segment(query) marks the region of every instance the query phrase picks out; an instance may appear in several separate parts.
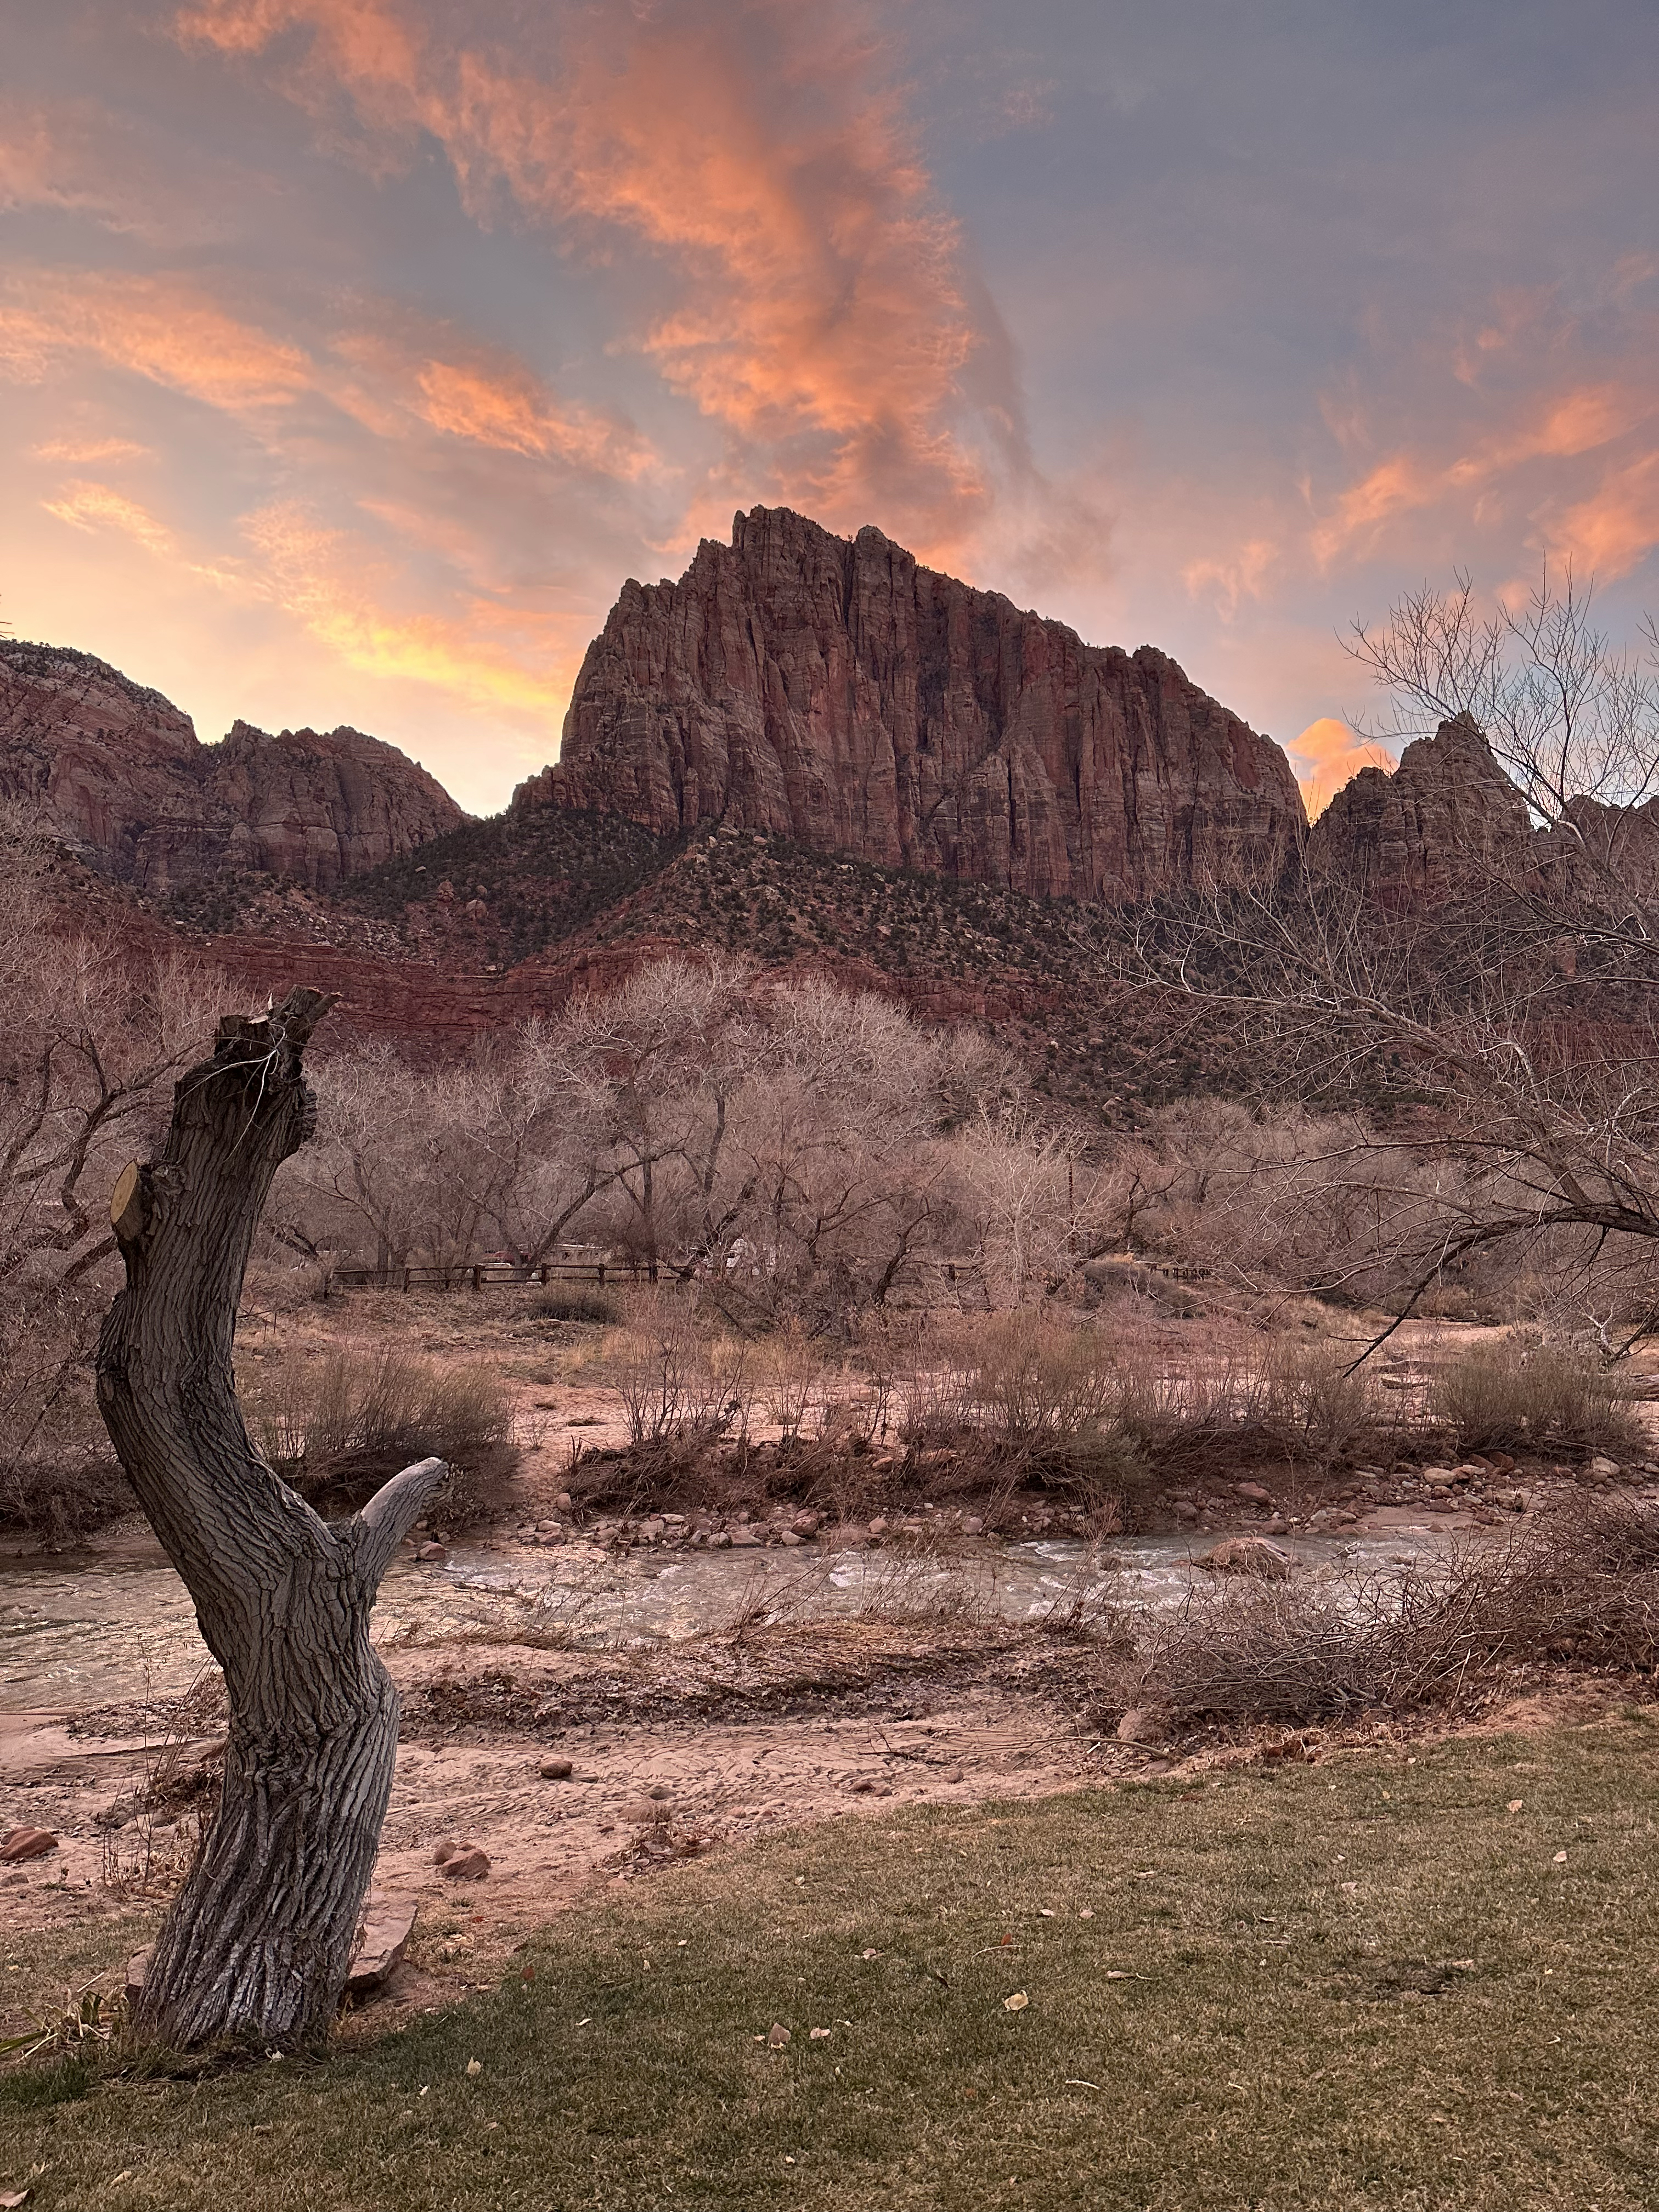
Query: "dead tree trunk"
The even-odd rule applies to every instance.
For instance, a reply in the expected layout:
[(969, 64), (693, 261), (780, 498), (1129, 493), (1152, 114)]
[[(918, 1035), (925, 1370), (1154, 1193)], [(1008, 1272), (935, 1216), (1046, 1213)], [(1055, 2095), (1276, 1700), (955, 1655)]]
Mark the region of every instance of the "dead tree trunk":
[(97, 1358), (98, 1400), (118, 1454), (148, 1517), (192, 1595), (204, 1638), (224, 1672), (230, 1714), (220, 1809), (153, 1952), (137, 2017), (148, 2033), (179, 2045), (240, 2034), (287, 2045), (325, 2034), (337, 2009), (389, 1794), (398, 1725), (398, 1695), (368, 1640), (370, 1608), (395, 1549), (448, 1472), (436, 1459), (404, 1469), (350, 1520), (328, 1524), (256, 1457), (246, 1435), (231, 1371), (234, 1331), (252, 1232), (277, 1166), (312, 1133), (315, 1109), (301, 1069), (303, 1046), (331, 1000), (297, 989), (264, 1018), (223, 1018), (213, 1056), (177, 1084), (171, 1127), (160, 1160), (124, 1171), (111, 1206), (128, 1278), (105, 1323)]

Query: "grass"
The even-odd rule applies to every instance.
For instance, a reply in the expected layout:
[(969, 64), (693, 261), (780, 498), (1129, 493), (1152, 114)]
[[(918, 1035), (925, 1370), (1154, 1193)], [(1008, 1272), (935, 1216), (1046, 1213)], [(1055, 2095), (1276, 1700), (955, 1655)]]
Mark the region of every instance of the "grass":
[[(1318, 1765), (1130, 1785), (1045, 1801), (835, 1824), (605, 1893), (556, 1923), (526, 1954), (535, 1977), (321, 2064), (286, 2059), (205, 2079), (124, 2078), (53, 2104), (0, 2104), (0, 2187), (33, 2181), (39, 2209), (91, 2200), (113, 2212), (257, 2204), (270, 2212), (563, 2212), (681, 2208), (1061, 2212), (1632, 2212), (1656, 2201), (1649, 1993), (1659, 1958), (1659, 1907), (1650, 1880), (1659, 1793), (1653, 1725), (1634, 1715), (1590, 1728), (1371, 1751)], [(776, 2021), (793, 2038), (776, 2052), (763, 2039)]]

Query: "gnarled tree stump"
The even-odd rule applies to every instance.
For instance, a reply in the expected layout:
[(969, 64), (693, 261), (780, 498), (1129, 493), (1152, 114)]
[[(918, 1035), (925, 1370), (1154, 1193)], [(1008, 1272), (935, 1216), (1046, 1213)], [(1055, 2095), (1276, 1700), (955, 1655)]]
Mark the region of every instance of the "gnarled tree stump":
[(123, 1174), (111, 1210), (128, 1277), (103, 1328), (97, 1359), (98, 1403), (141, 1505), (192, 1595), (203, 1637), (224, 1672), (230, 1714), (220, 1809), (155, 1945), (137, 2013), (141, 2028), (179, 2045), (240, 2034), (284, 2045), (326, 2033), (337, 2009), (389, 1795), (398, 1732), (398, 1695), (368, 1641), (369, 1613), (393, 1552), (448, 1473), (437, 1459), (405, 1468), (349, 1521), (327, 1524), (255, 1455), (247, 1437), (231, 1373), (234, 1324), (253, 1231), (276, 1168), (312, 1133), (316, 1109), (301, 1073), (302, 1048), (331, 1000), (297, 989), (264, 1018), (223, 1018), (214, 1055), (177, 1084), (171, 1127), (160, 1160)]

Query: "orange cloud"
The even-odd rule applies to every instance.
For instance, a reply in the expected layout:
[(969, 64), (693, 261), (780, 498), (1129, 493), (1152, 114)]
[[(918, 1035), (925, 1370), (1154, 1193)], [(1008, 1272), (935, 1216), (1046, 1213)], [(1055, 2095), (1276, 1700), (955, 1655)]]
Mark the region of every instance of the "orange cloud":
[(1571, 562), (1578, 572), (1611, 580), (1631, 572), (1659, 543), (1659, 451), (1650, 451), (1609, 471), (1591, 495), (1563, 511), (1548, 532), (1551, 550)]
[[(1517, 472), (1538, 463), (1571, 461), (1601, 451), (1627, 437), (1659, 411), (1659, 393), (1645, 368), (1639, 377), (1580, 381), (1553, 392), (1524, 394), (1519, 401), (1492, 401), (1492, 406), (1507, 405), (1513, 416), (1447, 462), (1437, 460), (1420, 451), (1400, 450), (1376, 463), (1340, 495), (1329, 514), (1313, 529), (1311, 545), (1322, 568), (1346, 554), (1371, 551), (1386, 526), (1408, 514), (1427, 511), (1457, 495), (1474, 496), (1476, 520), (1486, 498)], [(1501, 337), (1482, 332), (1475, 345), (1508, 343), (1508, 330)], [(1458, 374), (1462, 384), (1474, 383), (1466, 356)], [(1597, 533), (1588, 521), (1582, 536), (1587, 543)], [(1613, 539), (1623, 543), (1624, 531), (1611, 524)]]
[(1326, 716), (1308, 726), (1286, 748), (1297, 777), (1310, 821), (1324, 811), (1335, 793), (1363, 768), (1377, 767), (1391, 774), (1396, 763), (1380, 745), (1358, 735), (1340, 719)]
[(173, 533), (141, 507), (105, 485), (80, 480), (66, 486), (59, 498), (45, 503), (46, 511), (71, 526), (88, 532), (102, 526), (112, 526), (151, 552), (171, 556), (177, 551)]
[(1255, 538), (1246, 542), (1231, 561), (1203, 556), (1188, 562), (1182, 568), (1182, 579), (1191, 596), (1209, 590), (1224, 622), (1232, 622), (1243, 599), (1258, 599), (1261, 597), (1267, 576), (1279, 550), (1271, 539)]
[(38, 381), (55, 358), (81, 352), (232, 413), (279, 407), (290, 402), (313, 382), (313, 367), (301, 349), (235, 319), (201, 291), (182, 280), (112, 273), (37, 270), (21, 271), (0, 294), (0, 364), (24, 380)]
[[(372, 127), (434, 135), (446, 148), (466, 204), (484, 220), (502, 192), (529, 214), (564, 226), (628, 232), (650, 249), (675, 296), (640, 325), (635, 342), (675, 390), (742, 442), (730, 473), (745, 489), (797, 499), (840, 524), (880, 518), (926, 554), (958, 544), (988, 510), (995, 470), (1024, 466), (1017, 395), (1001, 367), (994, 316), (969, 283), (956, 228), (939, 207), (890, 85), (880, 43), (843, 14), (804, 9), (791, 0), (685, 0), (653, 11), (611, 10), (570, 27), (555, 79), (544, 82), (476, 46), (445, 46), (389, 0), (204, 0), (179, 16), (180, 34), (240, 55), (260, 53), (281, 31), (309, 28), (312, 44), (287, 88), (313, 105), (343, 87)], [(975, 377), (991, 382), (971, 403), (965, 386)], [(523, 427), (492, 411), (497, 430)]]
[(150, 457), (152, 448), (128, 439), (113, 437), (85, 441), (58, 440), (39, 444), (30, 449), (33, 459), (85, 466)]
[(243, 533), (257, 552), (272, 596), (309, 631), (354, 668), (374, 676), (408, 679), (437, 688), (470, 703), (518, 710), (556, 726), (575, 672), (574, 662), (566, 668), (535, 667), (478, 642), (489, 611), (477, 606), (461, 622), (434, 615), (400, 615), (381, 603), (392, 582), (356, 541), (324, 526), (297, 502), (277, 502), (246, 519)]

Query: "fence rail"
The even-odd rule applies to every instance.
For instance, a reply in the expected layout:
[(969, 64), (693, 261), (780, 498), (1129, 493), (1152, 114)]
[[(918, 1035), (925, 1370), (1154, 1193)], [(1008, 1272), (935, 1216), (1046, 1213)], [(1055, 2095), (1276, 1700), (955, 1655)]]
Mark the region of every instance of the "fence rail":
[(478, 1292), (491, 1288), (571, 1283), (605, 1286), (678, 1279), (681, 1271), (671, 1266), (614, 1262), (550, 1263), (536, 1266), (486, 1261), (458, 1263), (448, 1267), (431, 1266), (342, 1268), (333, 1271), (332, 1280), (343, 1287), (377, 1287), (408, 1291), (422, 1288)]
[[(532, 1266), (487, 1261), (459, 1262), (449, 1266), (360, 1267), (333, 1269), (330, 1279), (341, 1288), (382, 1288), (404, 1291), (422, 1289), (478, 1293), (489, 1289), (574, 1283), (601, 1288), (684, 1280), (708, 1271), (702, 1265), (669, 1262), (552, 1262)], [(969, 1259), (923, 1261), (951, 1284), (977, 1279), (980, 1262)]]

